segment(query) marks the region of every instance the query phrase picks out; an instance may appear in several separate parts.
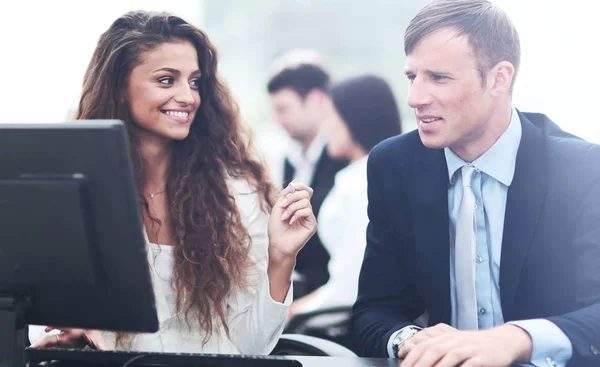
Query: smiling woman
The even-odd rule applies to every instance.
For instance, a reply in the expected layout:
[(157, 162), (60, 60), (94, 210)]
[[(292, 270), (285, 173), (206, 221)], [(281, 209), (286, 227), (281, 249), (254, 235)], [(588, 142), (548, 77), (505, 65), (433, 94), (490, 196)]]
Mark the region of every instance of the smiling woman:
[(191, 124), (200, 105), (199, 83), (200, 75), (197, 52), (193, 45), (188, 41), (164, 43), (155, 49), (146, 53), (144, 62), (133, 69), (126, 92), (126, 99), (130, 106), (133, 119), (137, 127), (144, 131), (145, 135), (150, 135), (169, 140), (182, 140), (188, 135)]
[(263, 166), (254, 156), (246, 132), (240, 124), (237, 107), (217, 73), (217, 52), (204, 33), (179, 17), (167, 13), (129, 12), (116, 20), (100, 39), (86, 73), (77, 119), (120, 119), (126, 124), (130, 138), (131, 154), (138, 191), (152, 274), (160, 329), (156, 334), (127, 334), (77, 330), (61, 330), (59, 335), (43, 335), (50, 330), (31, 329), (30, 338), (36, 347), (75, 347), (88, 345), (101, 348), (172, 352), (265, 354), (270, 352), (282, 331), (291, 297), (290, 281), (297, 253), (317, 229), (310, 202), (313, 190), (299, 182), (281, 192), (277, 201)]

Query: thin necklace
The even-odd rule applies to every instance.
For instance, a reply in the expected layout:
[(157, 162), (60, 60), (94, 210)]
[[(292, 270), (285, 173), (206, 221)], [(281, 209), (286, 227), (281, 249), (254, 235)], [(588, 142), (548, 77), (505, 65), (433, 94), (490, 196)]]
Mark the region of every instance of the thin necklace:
[(154, 198), (155, 195), (161, 194), (165, 192), (167, 190), (163, 190), (158, 192), (153, 193), (149, 193), (150, 198)]

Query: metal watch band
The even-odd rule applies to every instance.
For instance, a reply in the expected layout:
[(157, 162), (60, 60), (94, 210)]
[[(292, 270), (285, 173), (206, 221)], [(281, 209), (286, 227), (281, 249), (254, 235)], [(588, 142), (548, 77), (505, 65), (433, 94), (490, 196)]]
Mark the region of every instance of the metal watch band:
[(401, 339), (400, 338), (403, 333), (401, 333), (396, 336), (396, 340), (394, 340), (393, 344), (393, 348), (394, 355), (397, 359), (398, 353), (402, 348), (406, 342), (412, 338), (418, 331), (422, 330), (423, 329), (418, 327), (412, 326), (408, 326), (409, 334), (405, 336)]

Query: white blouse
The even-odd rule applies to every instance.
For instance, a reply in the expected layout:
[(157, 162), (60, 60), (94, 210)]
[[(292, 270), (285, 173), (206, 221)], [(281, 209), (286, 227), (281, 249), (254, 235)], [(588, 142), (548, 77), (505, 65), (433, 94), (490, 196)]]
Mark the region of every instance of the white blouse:
[[(230, 339), (215, 318), (215, 328), (207, 344), (203, 346), (202, 342), (206, 333), (191, 323), (191, 330), (187, 324), (185, 318), (175, 312), (175, 292), (171, 285), (173, 256), (171, 247), (150, 243), (146, 237), (148, 253), (159, 323), (159, 331), (151, 334), (135, 334), (132, 339), (126, 337), (125, 349), (138, 351), (237, 354), (265, 355), (270, 353), (280, 337), (286, 320), (288, 308), (292, 300), (293, 291), (291, 285), (284, 303), (276, 302), (271, 298), (267, 273), (269, 240), (268, 235), (269, 214), (261, 207), (258, 195), (245, 180), (232, 180), (228, 182), (230, 192), (234, 197), (241, 215), (242, 222), (247, 229), (251, 238), (250, 257), (254, 265), (247, 273), (251, 286), (244, 290), (238, 289), (231, 291), (227, 299), (226, 312)], [(30, 326), (29, 336), (32, 343), (45, 336), (43, 326)], [(102, 332), (110, 349), (116, 349), (115, 332)]]
[(344, 306), (352, 306), (356, 300), (358, 289), (358, 281), (366, 244), (366, 230), (368, 223), (367, 208), (368, 204), (367, 191), (367, 155), (359, 160), (352, 163), (336, 174), (334, 186), (322, 204), (318, 219), (318, 230), (320, 239), (331, 257), (328, 266), (330, 277), (329, 281), (317, 290), (315, 298), (300, 311), (306, 312), (327, 307)]

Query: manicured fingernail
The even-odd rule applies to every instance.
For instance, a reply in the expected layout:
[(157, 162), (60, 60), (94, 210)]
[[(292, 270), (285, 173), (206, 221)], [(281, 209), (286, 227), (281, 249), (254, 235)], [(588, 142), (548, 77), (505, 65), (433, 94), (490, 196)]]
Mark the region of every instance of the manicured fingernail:
[(287, 211), (286, 211), (282, 214), (281, 219), (282, 220), (286, 220), (288, 216), (289, 215)]

